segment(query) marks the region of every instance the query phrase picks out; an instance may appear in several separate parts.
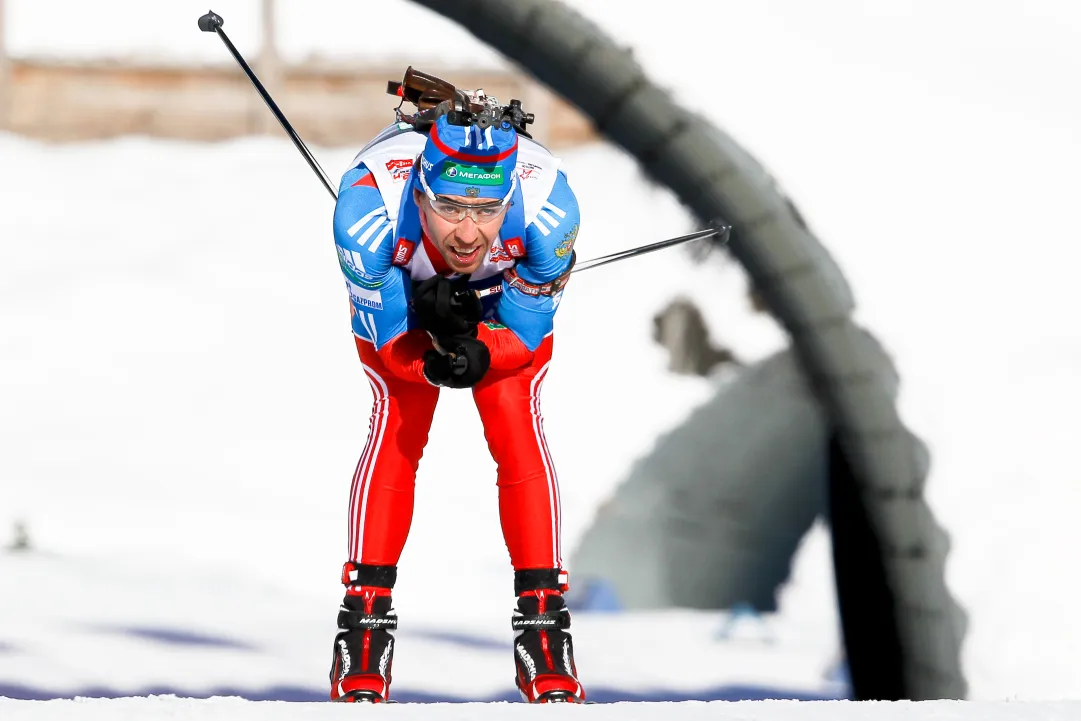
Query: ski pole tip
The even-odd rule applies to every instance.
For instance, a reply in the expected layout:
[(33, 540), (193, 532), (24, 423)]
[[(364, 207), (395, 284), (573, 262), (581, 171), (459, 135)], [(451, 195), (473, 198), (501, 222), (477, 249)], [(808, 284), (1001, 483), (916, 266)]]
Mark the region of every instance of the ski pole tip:
[(200, 30), (207, 32), (215, 32), (223, 26), (224, 22), (223, 18), (212, 11), (208, 11), (208, 13), (199, 18), (198, 23)]

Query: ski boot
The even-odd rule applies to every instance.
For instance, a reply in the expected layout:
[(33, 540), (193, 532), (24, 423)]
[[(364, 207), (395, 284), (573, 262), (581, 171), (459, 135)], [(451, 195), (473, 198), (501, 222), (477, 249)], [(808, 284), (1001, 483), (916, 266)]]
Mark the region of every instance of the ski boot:
[(585, 692), (577, 678), (571, 637), (567, 630), (570, 626), (570, 615), (561, 593), (567, 590), (567, 574), (557, 569), (536, 569), (515, 572), (515, 592), (517, 596), (517, 607), (512, 618), (512, 627), (515, 631), (514, 652), (516, 667), (516, 685), (525, 701), (532, 703), (585, 703)]
[(396, 577), (396, 567), (367, 565), (349, 562), (344, 565), (342, 580), (347, 589), (337, 619), (337, 626), (341, 630), (335, 638), (330, 680), (332, 701), (382, 703), (389, 700), (394, 639), (391, 633), (397, 626), (397, 616), (392, 608), (391, 593)]

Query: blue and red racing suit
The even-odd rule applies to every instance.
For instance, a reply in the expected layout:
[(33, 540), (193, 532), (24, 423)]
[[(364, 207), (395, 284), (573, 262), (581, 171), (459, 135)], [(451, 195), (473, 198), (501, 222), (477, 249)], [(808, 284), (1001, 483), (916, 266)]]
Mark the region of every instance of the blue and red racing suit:
[[(415, 477), (441, 389), (424, 378), (422, 354), (433, 347), (430, 336), (418, 327), (409, 307), (412, 282), (451, 272), (429, 239), (416, 232), (418, 210), (412, 198), (414, 164), (426, 138), (403, 123), (389, 127), (360, 152), (341, 180), (333, 225), (338, 255), (349, 293), (352, 328), (361, 362), (374, 394), (369, 436), (353, 477), (349, 515), (349, 562), (397, 566), (412, 520)], [(514, 570), (561, 567), (559, 485), (545, 437), (538, 397), (552, 357), (553, 322), (573, 260), (573, 247), (579, 228), (579, 205), (557, 158), (540, 145), (521, 136), (517, 159), (518, 190), (487, 258), (470, 279), (470, 286), (481, 294), (485, 320), (477, 331), (491, 353), (491, 369), (472, 390), (493, 459), (497, 463), (500, 521)]]

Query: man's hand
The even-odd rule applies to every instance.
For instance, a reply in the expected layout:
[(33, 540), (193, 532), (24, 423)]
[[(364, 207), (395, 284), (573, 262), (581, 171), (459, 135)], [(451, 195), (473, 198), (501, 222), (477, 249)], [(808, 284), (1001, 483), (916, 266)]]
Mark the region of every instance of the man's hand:
[(452, 281), (438, 274), (414, 286), (412, 306), (421, 328), (429, 332), (437, 339), (446, 339), (458, 336), (476, 337), (478, 323), (482, 320), (483, 312), (481, 301), (468, 286), (469, 276), (464, 275)]
[(456, 336), (439, 341), (439, 345), (448, 352), (444, 354), (436, 350), (426, 351), (423, 355), (425, 376), (432, 384), (453, 388), (466, 388), (471, 387), (481, 380), (487, 372), (491, 361), (490, 352), (484, 343), (470, 336)]

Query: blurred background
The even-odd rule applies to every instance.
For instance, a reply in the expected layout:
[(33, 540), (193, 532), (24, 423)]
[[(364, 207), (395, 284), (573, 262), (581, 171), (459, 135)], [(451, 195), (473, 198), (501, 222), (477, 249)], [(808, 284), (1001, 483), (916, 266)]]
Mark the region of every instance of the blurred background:
[[(40, 698), (166, 694), (307, 700), (325, 699), (345, 545), (349, 480), (366, 438), (372, 396), (356, 359), (331, 230), (332, 202), (218, 39), (195, 27), (207, 6), (190, 2), (0, 0), (0, 546), (0, 696)], [(1081, 400), (1081, 334), (1075, 321), (1077, 167), (1081, 167), (1081, 13), (1072, 2), (791, 0), (672, 2), (639, 11), (614, 0), (579, 0), (573, 7), (621, 45), (678, 105), (656, 107), (658, 117), (692, 111), (705, 117), (761, 163), (835, 262), (855, 297), (854, 318), (884, 349), (898, 412), (926, 460), (926, 498), (946, 561), (941, 581), (957, 606), (958, 665), (968, 699), (1065, 698), (1081, 695), (1072, 554), (1080, 538), (1081, 477), (1074, 439)], [(856, 698), (842, 626), (830, 532), (830, 428), (784, 329), (728, 251), (693, 244), (576, 275), (563, 300), (543, 403), (548, 441), (561, 479), (564, 555), (570, 560), (576, 653), (584, 685), (597, 699)], [(395, 117), (385, 85), (411, 66), (502, 99), (519, 98), (537, 117), (534, 136), (560, 156), (584, 212), (577, 248), (582, 260), (691, 231), (702, 221), (561, 94), (451, 21), (406, 0), (218, 0), (225, 29), (336, 183), (362, 145)], [(514, 699), (509, 623), (513, 578), (498, 525), (494, 469), (470, 394), (444, 392), (419, 474), (413, 528), (400, 567), (395, 603), (401, 620), (393, 689), (400, 700)], [(437, 588), (473, 594), (471, 614), (447, 618)], [(469, 679), (443, 671), (468, 663)], [(918, 599), (922, 587), (890, 589)]]

